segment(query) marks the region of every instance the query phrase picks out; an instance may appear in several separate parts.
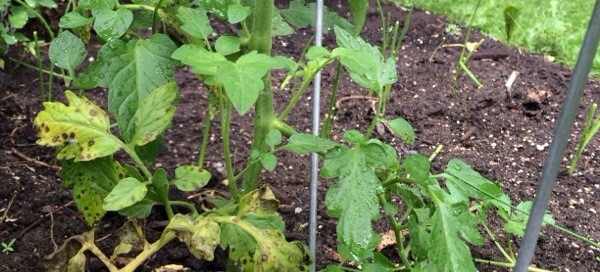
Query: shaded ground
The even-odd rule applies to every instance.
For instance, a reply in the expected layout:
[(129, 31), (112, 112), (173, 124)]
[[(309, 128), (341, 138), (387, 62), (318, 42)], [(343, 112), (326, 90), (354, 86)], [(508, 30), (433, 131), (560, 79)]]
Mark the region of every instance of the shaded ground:
[[(432, 54), (441, 41), (447, 20), (416, 10), (398, 61), (399, 82), (394, 86), (386, 117), (403, 116), (412, 123), (417, 133), (416, 150), (429, 156), (439, 143), (445, 146), (434, 162), (434, 170), (441, 171), (448, 160), (455, 157), (463, 159), (489, 179), (499, 181), (515, 202), (533, 198), (538, 176), (552, 136), (553, 127), (571, 74), (569, 70), (487, 39), (480, 49), (481, 54), (489, 57), (473, 60), (468, 64), (485, 86), (478, 89), (468, 77), (461, 77), (456, 94), (450, 88), (460, 50), (455, 47), (445, 47)], [(59, 172), (52, 149), (39, 147), (34, 144), (36, 137), (31, 125), (35, 113), (39, 111), (37, 72), (9, 63), (6, 70), (0, 72), (0, 179), (3, 183), (0, 190), (0, 241), (6, 242), (15, 236), (14, 252), (0, 255), (0, 271), (39, 271), (43, 269), (36, 265), (41, 257), (50, 253), (68, 237), (87, 230), (85, 222), (72, 203), (70, 192), (62, 188)], [(600, 203), (600, 160), (598, 154), (600, 141), (597, 136), (588, 146), (575, 176), (566, 175), (566, 160), (559, 174), (559, 181), (549, 208), (558, 223), (589, 237), (600, 239), (598, 207)], [(172, 169), (179, 164), (196, 161), (200, 141), (206, 93), (191, 74), (179, 70), (177, 76), (182, 97), (172, 126), (167, 133), (168, 145), (161, 153), (156, 166)], [(286, 234), (290, 239), (307, 240), (309, 158), (282, 152), (276, 172), (265, 174), (263, 179), (273, 190), (282, 203), (280, 211), (286, 221)], [(560, 231), (547, 228), (539, 243), (534, 263), (543, 268), (562, 271), (600, 271), (600, 263), (594, 259), (600, 252)], [(336, 138), (347, 128), (366, 128), (373, 115), (368, 100), (347, 97), (367, 95), (345, 75), (340, 86), (337, 120), (333, 129)], [(326, 215), (323, 200), (328, 182), (323, 180), (320, 187), (318, 262), (320, 266), (335, 261), (335, 221)], [(192, 258), (180, 243), (173, 242), (140, 270), (147, 271), (162, 264), (174, 263), (183, 264), (195, 271), (220, 270), (222, 264), (203, 263)], [(241, 118), (237, 115), (232, 125), (232, 149), (238, 170), (243, 166), (251, 138), (252, 113)], [(218, 181), (224, 178), (218, 133), (213, 135), (206, 166), (216, 177), (209, 186), (217, 190), (226, 190)], [(594, 101), (600, 101), (599, 81), (589, 81), (568, 151), (573, 154), (586, 109)], [(287, 120), (298, 130), (307, 131), (310, 127), (310, 112), (311, 98), (307, 93)], [(275, 52), (299, 55), (309, 33), (300, 32), (290, 37), (278, 38), (275, 44)], [(96, 237), (105, 239), (100, 244), (110, 243), (111, 234), (124, 220), (110, 213), (101, 223)], [(372, 11), (363, 34), (366, 39), (376, 44), (380, 44), (378, 15)], [(501, 259), (501, 255), (491, 244), (471, 249), (477, 258)], [(159, 211), (146, 223), (146, 232), (151, 237), (159, 232), (164, 215)], [(509, 96), (503, 85), (514, 70), (520, 73)], [(324, 94), (321, 101), (327, 101), (333, 71), (324, 71)], [(277, 90), (276, 100), (279, 112), (289, 97), (289, 92)], [(406, 13), (393, 5), (385, 9), (392, 13), (393, 20), (403, 20)], [(106, 93), (100, 89), (87, 93), (97, 101), (106, 101)], [(330, 32), (325, 38), (325, 44), (333, 44), (334, 38)], [(492, 222), (496, 234), (504, 241), (497, 223)], [(491, 271), (498, 268), (479, 265), (481, 271)], [(219, 130), (219, 120), (214, 119), (213, 133)], [(390, 141), (391, 136), (385, 132), (377, 136)], [(378, 231), (387, 232), (385, 224), (377, 225)], [(101, 271), (97, 264), (92, 262), (91, 271)], [(446, 43), (460, 43), (463, 38), (459, 37)], [(477, 31), (471, 40), (483, 38)], [(57, 84), (56, 96), (63, 92)], [(278, 84), (283, 75), (275, 75)]]

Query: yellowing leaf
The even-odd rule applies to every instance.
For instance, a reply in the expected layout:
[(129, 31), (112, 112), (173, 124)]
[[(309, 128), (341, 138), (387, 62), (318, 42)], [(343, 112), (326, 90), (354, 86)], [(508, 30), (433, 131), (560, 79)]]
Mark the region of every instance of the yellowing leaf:
[(175, 113), (175, 107), (171, 105), (177, 96), (177, 87), (175, 82), (171, 82), (157, 88), (142, 100), (134, 116), (135, 124), (135, 133), (132, 141), (137, 145), (144, 145), (152, 141), (168, 127)]
[(108, 116), (101, 108), (94, 104), (84, 97), (80, 98), (69, 90), (65, 94), (70, 105), (68, 106), (59, 102), (45, 102), (43, 111), (38, 114), (34, 121), (34, 124), (38, 131), (39, 140), (36, 143), (40, 145), (53, 146), (65, 146), (56, 157), (59, 159), (73, 159), (76, 161), (88, 161), (97, 158), (107, 156), (112, 154), (121, 148), (122, 144), (120, 140), (110, 133), (110, 125)]

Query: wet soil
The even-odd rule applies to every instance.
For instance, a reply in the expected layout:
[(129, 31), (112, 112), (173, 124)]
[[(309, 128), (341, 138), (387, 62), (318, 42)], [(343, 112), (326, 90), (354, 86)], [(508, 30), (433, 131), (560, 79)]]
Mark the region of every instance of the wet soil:
[[(415, 11), (398, 60), (399, 81), (394, 85), (386, 117), (404, 117), (412, 123), (418, 138), (412, 149), (429, 156), (440, 143), (444, 147), (433, 163), (434, 171), (441, 171), (450, 158), (461, 158), (490, 179), (499, 182), (515, 202), (534, 198), (536, 185), (553, 133), (554, 125), (572, 73), (569, 69), (546, 61), (543, 57), (530, 55), (517, 48), (509, 47), (475, 32), (470, 41), (485, 39), (475, 58), (467, 64), (484, 85), (480, 89), (466, 76), (461, 76), (454, 93), (451, 88), (460, 48), (450, 46), (437, 48), (443, 42), (446, 19), (421, 11)], [(61, 186), (59, 166), (52, 149), (35, 145), (36, 136), (31, 124), (40, 107), (37, 72), (8, 61), (6, 70), (0, 71), (0, 217), (0, 241), (6, 242), (15, 237), (14, 252), (0, 254), (0, 271), (44, 271), (38, 264), (41, 257), (49, 254), (67, 238), (87, 230), (86, 224), (71, 201), (71, 192)], [(600, 240), (600, 159), (598, 155), (600, 136), (593, 139), (584, 153), (575, 175), (569, 176), (566, 171), (568, 160), (575, 149), (586, 111), (591, 103), (600, 101), (600, 81), (590, 79), (585, 91), (577, 120), (549, 207), (557, 223), (588, 237)], [(167, 132), (167, 145), (161, 152), (155, 166), (173, 170), (176, 165), (197, 161), (206, 101), (206, 91), (190, 72), (184, 69), (176, 71), (181, 95), (173, 125)], [(264, 173), (263, 179), (281, 201), (280, 211), (286, 222), (286, 235), (289, 239), (306, 241), (309, 204), (308, 189), (309, 157), (282, 152), (276, 171)], [(559, 271), (600, 271), (600, 263), (596, 258), (600, 251), (556, 229), (546, 228), (539, 242), (534, 261), (538, 267)], [(373, 115), (369, 100), (364, 98), (368, 94), (344, 75), (341, 81), (332, 136), (338, 140), (345, 129), (366, 129)], [(318, 249), (316, 253), (319, 268), (336, 260), (335, 220), (327, 215), (323, 200), (329, 181), (322, 179), (319, 188)], [(148, 271), (165, 264), (181, 264), (195, 271), (216, 271), (224, 269), (222, 259), (211, 263), (198, 261), (189, 255), (181, 243), (172, 242), (139, 270)], [(243, 167), (252, 138), (252, 113), (242, 117), (236, 115), (232, 124), (232, 147), (234, 162), (238, 171)], [(215, 177), (208, 187), (215, 190), (227, 190), (219, 181), (225, 179), (219, 134), (220, 123), (217, 117), (213, 123), (213, 131), (205, 165)], [(277, 38), (273, 47), (277, 54), (299, 56), (311, 33), (302, 31), (290, 36)], [(297, 131), (309, 131), (312, 97), (307, 92), (287, 120)], [(97, 235), (103, 248), (109, 245), (113, 232), (125, 219), (109, 213), (98, 226)], [(363, 35), (370, 43), (381, 44), (378, 13), (371, 11)], [(161, 230), (165, 216), (159, 209), (147, 220), (144, 229), (148, 237), (155, 237)], [(471, 249), (476, 258), (501, 260), (502, 256), (491, 242)], [(323, 72), (323, 102), (329, 99), (333, 73), (331, 69)], [(289, 91), (276, 89), (276, 109), (280, 112), (290, 97)], [(398, 7), (387, 6), (393, 20), (404, 20), (406, 12)], [(106, 101), (106, 91), (93, 90), (85, 93), (96, 101)], [(500, 241), (506, 241), (498, 220), (492, 217), (493, 230)], [(504, 85), (513, 71), (519, 73), (509, 93)], [(385, 130), (378, 137), (402, 148)], [(462, 43), (463, 37), (446, 37), (446, 45)], [(328, 33), (323, 40), (327, 46), (335, 43), (334, 34)], [(64, 87), (57, 81), (54, 94), (60, 100)], [(503, 269), (479, 264), (480, 271), (497, 271)], [(15, 52), (12, 57), (33, 61), (27, 54)], [(284, 75), (274, 72), (274, 83), (277, 87)], [(382, 233), (388, 230), (385, 224), (379, 222), (375, 228)], [(90, 271), (102, 271), (97, 262), (91, 262)], [(394, 256), (394, 250), (384, 248), (384, 253)], [(512, 239), (518, 247), (520, 239)], [(192, 194), (180, 194), (179, 197), (188, 197)], [(333, 7), (345, 11), (344, 6)], [(320, 111), (325, 112), (325, 102)]]

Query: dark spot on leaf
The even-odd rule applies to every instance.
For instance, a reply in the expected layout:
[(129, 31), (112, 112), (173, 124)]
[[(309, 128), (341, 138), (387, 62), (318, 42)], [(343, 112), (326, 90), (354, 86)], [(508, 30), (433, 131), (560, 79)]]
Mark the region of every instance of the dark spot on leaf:
[(68, 137), (69, 136), (65, 133), (62, 133), (61, 136), (65, 141)]
[(89, 115), (93, 117), (97, 115), (97, 113), (94, 109), (90, 109), (89, 114)]
[(53, 144), (54, 143), (58, 142), (59, 138), (58, 136), (53, 136), (51, 140), (52, 140)]
[(73, 133), (72, 131), (69, 135), (70, 140), (71, 139), (74, 139), (75, 137), (74, 131)]
[(268, 253), (267, 255), (266, 253), (262, 255), (262, 260), (263, 262), (268, 260)]
[(119, 173), (118, 175), (120, 179), (126, 178), (125, 177), (125, 175), (123, 173)]
[(50, 130), (48, 126), (44, 127), (44, 130), (46, 133), (50, 131), (48, 130)]
[(90, 140), (89, 142), (88, 140), (88, 146), (92, 147), (90, 146), (94, 145), (95, 141), (94, 143), (94, 140)]
[(89, 209), (90, 208), (86, 206), (85, 208), (84, 206), (84, 211), (88, 211)]

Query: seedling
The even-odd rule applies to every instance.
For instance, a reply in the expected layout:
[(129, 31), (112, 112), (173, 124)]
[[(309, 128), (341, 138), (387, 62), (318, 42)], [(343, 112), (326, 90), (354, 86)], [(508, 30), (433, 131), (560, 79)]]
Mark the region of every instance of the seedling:
[(575, 170), (580, 157), (586, 147), (592, 139), (600, 129), (600, 114), (596, 114), (598, 104), (593, 103), (590, 108), (586, 117), (585, 124), (582, 130), (580, 139), (577, 150), (569, 166), (568, 171), (571, 176)]
[(7, 253), (14, 252), (14, 250), (13, 246), (16, 240), (16, 238), (12, 238), (8, 243), (8, 245), (6, 242), (2, 242), (0, 245), (1, 245), (3, 249), (2, 248), (2, 253)]

